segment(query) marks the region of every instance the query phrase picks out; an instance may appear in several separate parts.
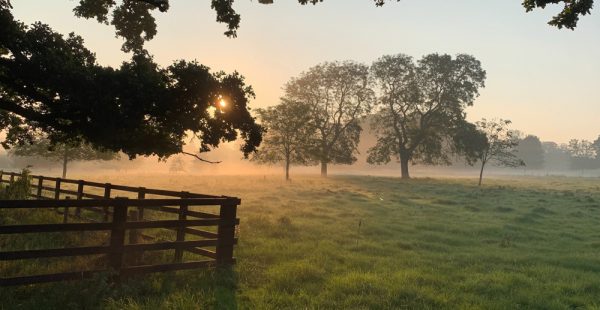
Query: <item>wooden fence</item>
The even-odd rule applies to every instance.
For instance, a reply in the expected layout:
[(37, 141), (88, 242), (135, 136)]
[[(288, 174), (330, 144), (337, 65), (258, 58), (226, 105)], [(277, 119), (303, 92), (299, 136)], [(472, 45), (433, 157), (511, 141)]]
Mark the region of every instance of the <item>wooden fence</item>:
[[(103, 183), (38, 176), (31, 176), (31, 195), (36, 200), (0, 200), (0, 211), (15, 209), (34, 209), (38, 212), (51, 211), (62, 214), (62, 223), (10, 225), (0, 225), (0, 235), (35, 233), (99, 231), (110, 231), (110, 236), (106, 246), (94, 246), (14, 251), (0, 251), (0, 262), (38, 258), (50, 258), (92, 255), (107, 255), (107, 268), (96, 270), (82, 270), (49, 274), (0, 278), (0, 286), (18, 285), (87, 278), (101, 272), (113, 272), (119, 279), (135, 274), (197, 268), (207, 266), (234, 264), (233, 247), (237, 242), (235, 235), (235, 228), (240, 222), (236, 217), (236, 210), (240, 202), (238, 198), (126, 186)], [(140, 260), (144, 251), (174, 250), (173, 262), (145, 265)], [(147, 242), (156, 240), (152, 235), (144, 234), (143, 229), (167, 229), (176, 231), (175, 241)], [(12, 183), (22, 176), (17, 173), (8, 173), (0, 171), (0, 183)], [(191, 253), (203, 260), (183, 261), (183, 251)], [(194, 207), (198, 207), (218, 209), (218, 213), (194, 210)], [(163, 219), (166, 214), (173, 214), (177, 216), (177, 220)], [(159, 218), (146, 215), (146, 211), (159, 212)], [(133, 264), (125, 258), (125, 254), (137, 257)], [(113, 197), (124, 193), (135, 198)], [(97, 214), (96, 219), (85, 214)], [(217, 227), (211, 231), (205, 227)], [(76, 188), (67, 188), (67, 183)], [(194, 240), (185, 238), (192, 235)], [(48, 181), (55, 186), (48, 186)]]

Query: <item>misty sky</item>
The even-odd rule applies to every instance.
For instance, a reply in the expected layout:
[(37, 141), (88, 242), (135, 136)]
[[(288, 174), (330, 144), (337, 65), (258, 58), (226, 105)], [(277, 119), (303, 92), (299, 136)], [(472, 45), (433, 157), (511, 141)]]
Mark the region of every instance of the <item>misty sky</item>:
[[(498, 117), (512, 120), (515, 129), (540, 136), (544, 140), (565, 142), (572, 138), (595, 139), (600, 133), (600, 9), (595, 8), (591, 16), (583, 17), (576, 31), (554, 29), (546, 23), (559, 7), (526, 14), (519, 0), (404, 0), (399, 3), (390, 2), (381, 8), (375, 7), (372, 0), (328, 0), (317, 6), (300, 6), (296, 0), (279, 0), (275, 5), (262, 5), (250, 0), (236, 0), (235, 7), (242, 16), (241, 28), (235, 40), (224, 37), (225, 25), (216, 22), (208, 0), (171, 0), (171, 8), (167, 14), (155, 13), (158, 20), (158, 36), (146, 46), (157, 62), (165, 66), (177, 59), (197, 60), (215, 70), (240, 71), (255, 90), (258, 96), (252, 103), (253, 108), (278, 104), (282, 85), (291, 77), (319, 62), (350, 59), (368, 63), (385, 54), (405, 53), (417, 58), (428, 53), (467, 53), (479, 58), (488, 74), (487, 85), (468, 113), (470, 120)], [(120, 51), (121, 39), (114, 38), (114, 28), (74, 17), (72, 10), (77, 0), (12, 0), (16, 17), (27, 23), (40, 20), (62, 33), (75, 32), (83, 36), (87, 47), (96, 53), (102, 65), (117, 65), (130, 56)]]

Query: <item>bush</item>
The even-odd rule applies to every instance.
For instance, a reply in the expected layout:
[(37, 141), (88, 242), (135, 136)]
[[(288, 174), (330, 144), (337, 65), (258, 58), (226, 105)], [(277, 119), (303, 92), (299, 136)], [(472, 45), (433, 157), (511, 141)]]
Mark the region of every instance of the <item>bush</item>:
[(6, 186), (0, 191), (0, 198), (3, 199), (15, 200), (22, 199), (27, 199), (29, 198), (31, 182), (30, 171), (26, 168), (21, 171), (22, 176)]

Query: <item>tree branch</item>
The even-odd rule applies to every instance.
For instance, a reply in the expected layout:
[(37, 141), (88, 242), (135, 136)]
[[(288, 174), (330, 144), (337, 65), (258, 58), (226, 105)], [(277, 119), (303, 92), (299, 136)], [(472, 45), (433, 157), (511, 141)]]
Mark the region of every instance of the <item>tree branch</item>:
[(203, 162), (209, 163), (212, 164), (218, 164), (222, 162), (223, 161), (211, 161), (204, 159), (200, 157), (196, 154), (186, 152), (182, 151), (181, 153), (185, 155), (191, 156), (194, 157), (199, 160)]

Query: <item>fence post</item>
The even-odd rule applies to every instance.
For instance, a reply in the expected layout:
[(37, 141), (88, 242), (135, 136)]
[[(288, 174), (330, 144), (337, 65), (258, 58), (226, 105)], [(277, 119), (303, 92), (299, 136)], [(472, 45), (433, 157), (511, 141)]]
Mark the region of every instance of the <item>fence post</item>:
[[(141, 199), (145, 199), (145, 194), (146, 188), (144, 187), (140, 187), (138, 190), (138, 196), (137, 198), (141, 200)], [(138, 219), (139, 221), (143, 221), (144, 217), (144, 207), (140, 206), (138, 208)]]
[(220, 221), (218, 227), (218, 238), (216, 250), (216, 259), (217, 265), (230, 265), (233, 261), (233, 250), (235, 234), (235, 227), (237, 202), (228, 201), (220, 206)]
[[(187, 218), (188, 205), (182, 203), (179, 207), (178, 219), (181, 221), (185, 221)], [(176, 240), (177, 242), (181, 242), (185, 241), (185, 229), (187, 228), (183, 223), (178, 227), (177, 231)], [(177, 262), (181, 262), (183, 257), (183, 249), (178, 247), (175, 251), (175, 261)], [(183, 193), (182, 198), (187, 197), (187, 193)]]
[(15, 174), (16, 173), (12, 172), (10, 174), (10, 183), (13, 183), (14, 181)]
[(109, 262), (110, 267), (114, 269), (120, 279), (120, 272), (123, 265), (123, 255), (125, 236), (125, 224), (127, 220), (127, 198), (122, 198), (118, 197), (114, 200), (113, 209), (113, 219), (110, 239)]
[[(63, 223), (67, 223), (68, 221), (69, 211), (69, 207), (67, 206), (64, 207), (63, 219)], [(66, 200), (70, 200), (70, 196), (66, 196), (65, 198)]]
[[(79, 180), (78, 182), (78, 186), (76, 199), (80, 201), (83, 197), (84, 180)], [(75, 212), (75, 216), (78, 218), (81, 218), (81, 208), (79, 207), (77, 207)]]
[(3, 179), (3, 174), (4, 176), (3, 170), (0, 170), (0, 183), (2, 183)]
[[(104, 194), (104, 199), (110, 199), (111, 191), (111, 185), (110, 183), (106, 183), (104, 189), (105, 189)], [(108, 221), (109, 216), (108, 211), (108, 207), (104, 206), (106, 207), (103, 207), (104, 214), (104, 218), (103, 221), (106, 222)]]
[(37, 193), (37, 199), (42, 199), (43, 183), (44, 178), (43, 176), (39, 176), (38, 182)]
[(61, 178), (57, 178), (56, 180), (55, 191), (54, 199), (57, 200), (61, 199), (60, 198), (60, 192), (61, 182)]

